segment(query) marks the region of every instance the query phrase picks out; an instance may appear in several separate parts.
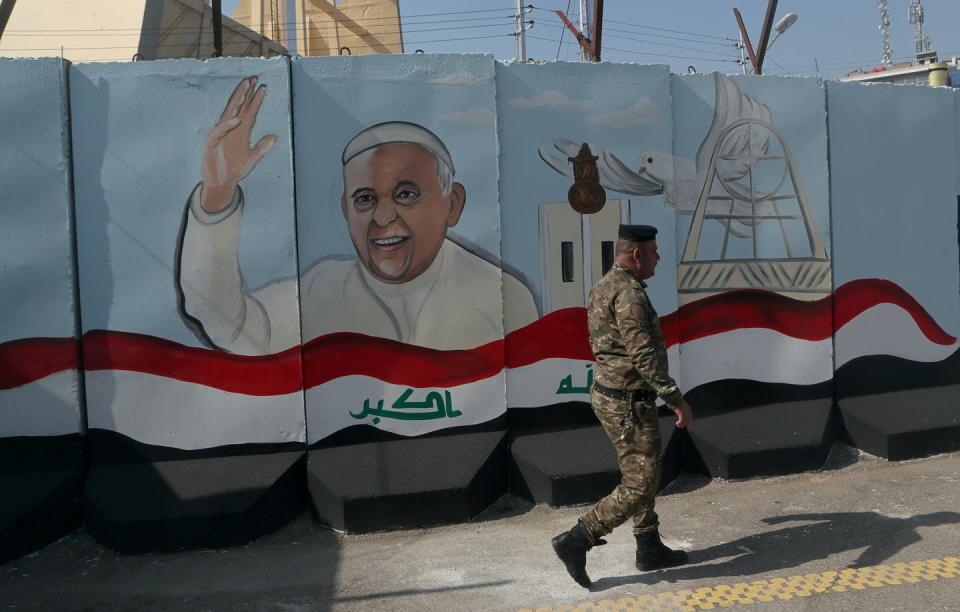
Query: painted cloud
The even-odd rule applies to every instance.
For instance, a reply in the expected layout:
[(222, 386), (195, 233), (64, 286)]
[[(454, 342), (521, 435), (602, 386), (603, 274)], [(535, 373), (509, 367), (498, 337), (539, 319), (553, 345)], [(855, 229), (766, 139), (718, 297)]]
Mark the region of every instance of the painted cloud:
[(450, 113), (441, 116), (439, 120), (442, 123), (453, 123), (471, 125), (492, 125), (495, 120), (494, 114), (491, 110), (484, 108), (477, 108), (459, 112)]
[(644, 123), (652, 123), (660, 120), (660, 111), (658, 106), (646, 96), (645, 96), (640, 98), (637, 102), (625, 110), (599, 114), (591, 117), (590, 121), (596, 123), (601, 123), (612, 128), (622, 128)]
[(539, 95), (526, 98), (514, 98), (509, 101), (510, 106), (518, 108), (532, 109), (545, 108), (551, 108), (560, 110), (577, 111), (588, 110), (592, 105), (591, 101), (579, 100), (575, 100), (556, 90), (548, 90)]

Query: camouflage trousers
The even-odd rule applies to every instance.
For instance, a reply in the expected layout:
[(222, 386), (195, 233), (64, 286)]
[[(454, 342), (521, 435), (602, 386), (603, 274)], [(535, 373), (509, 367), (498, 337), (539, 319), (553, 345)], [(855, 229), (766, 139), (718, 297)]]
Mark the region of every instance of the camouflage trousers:
[(659, 486), (661, 467), (661, 440), (658, 427), (657, 409), (654, 401), (636, 402), (630, 405), (624, 400), (617, 400), (601, 395), (594, 390), (591, 397), (593, 409), (617, 453), (619, 468), (622, 476), (620, 484), (580, 519), (594, 539), (602, 537), (632, 517), (634, 525), (633, 532), (637, 534), (658, 530), (658, 515), (654, 512), (655, 496)]

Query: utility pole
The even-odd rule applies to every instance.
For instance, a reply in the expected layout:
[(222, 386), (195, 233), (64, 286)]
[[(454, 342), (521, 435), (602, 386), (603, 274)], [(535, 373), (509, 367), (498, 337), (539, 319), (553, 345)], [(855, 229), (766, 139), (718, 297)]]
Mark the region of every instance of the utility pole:
[(213, 22), (214, 50), (214, 57), (223, 57), (222, 34), (222, 0), (212, 0), (213, 10), (212, 16)]
[(527, 61), (525, 38), (525, 27), (524, 18), (525, 10), (522, 4), (523, 0), (516, 0), (516, 29), (515, 36), (517, 40), (517, 56), (519, 61), (523, 62)]
[(738, 47), (740, 57), (738, 63), (740, 64), (743, 74), (746, 74), (747, 72), (746, 66), (747, 62), (745, 55), (745, 44), (741, 33), (737, 45), (737, 49)]
[(601, 45), (603, 18), (603, 0), (595, 0), (594, 4), (592, 37), (593, 49), (592, 54), (594, 62), (601, 62)]
[(756, 74), (760, 75), (767, 48), (777, 6), (779, 0), (770, 0), (768, 4), (767, 11), (765, 16), (758, 49), (757, 54), (757, 59)]
[[(578, 19), (579, 32), (589, 32), (589, 17), (587, 5), (587, 0), (579, 0), (579, 21)], [(581, 45), (579, 48), (579, 61), (584, 62), (589, 61), (589, 57), (587, 49)]]
[(567, 28), (576, 38), (581, 48), (581, 61), (599, 62), (601, 54), (602, 21), (603, 9), (603, 0), (595, 0), (594, 4), (592, 36), (588, 38), (583, 33), (583, 28), (588, 26), (585, 17), (585, 0), (581, 0), (580, 30), (572, 23), (564, 12), (559, 10), (555, 12)]
[(778, 0), (769, 0), (758, 46), (755, 53), (741, 15), (737, 8), (733, 9), (743, 41), (744, 42), (756, 75), (762, 75), (762, 66), (768, 45), (770, 33), (773, 23), (773, 19), (777, 8)]

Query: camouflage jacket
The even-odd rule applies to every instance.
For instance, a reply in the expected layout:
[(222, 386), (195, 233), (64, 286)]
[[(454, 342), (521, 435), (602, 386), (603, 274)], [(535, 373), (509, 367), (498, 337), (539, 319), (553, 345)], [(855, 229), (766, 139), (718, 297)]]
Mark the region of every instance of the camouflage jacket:
[(668, 360), (658, 316), (645, 292), (646, 284), (622, 264), (615, 264), (591, 290), (587, 307), (588, 324), (591, 348), (597, 361), (597, 382), (603, 386), (618, 389), (653, 389), (668, 405), (677, 405), (682, 399), (682, 395), (668, 371)]

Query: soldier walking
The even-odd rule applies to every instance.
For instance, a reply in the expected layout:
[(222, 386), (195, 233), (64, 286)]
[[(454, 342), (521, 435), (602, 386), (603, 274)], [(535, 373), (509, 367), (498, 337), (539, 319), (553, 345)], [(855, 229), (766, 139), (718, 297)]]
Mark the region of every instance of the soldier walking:
[(620, 484), (580, 519), (576, 526), (552, 539), (552, 546), (574, 580), (586, 589), (592, 584), (586, 570), (586, 553), (594, 546), (606, 543), (603, 537), (632, 517), (637, 546), (636, 567), (642, 571), (676, 566), (687, 562), (686, 552), (671, 550), (660, 541), (658, 517), (653, 508), (661, 474), (661, 445), (655, 401), (658, 396), (676, 413), (676, 427), (685, 428), (693, 419), (692, 413), (676, 383), (669, 375), (667, 354), (657, 315), (645, 291), (645, 280), (652, 277), (659, 258), (655, 238), (658, 229), (644, 225), (620, 225), (614, 265), (591, 290), (587, 310), (591, 349), (596, 359), (596, 376), (591, 393), (592, 408), (615, 448), (622, 477)]

